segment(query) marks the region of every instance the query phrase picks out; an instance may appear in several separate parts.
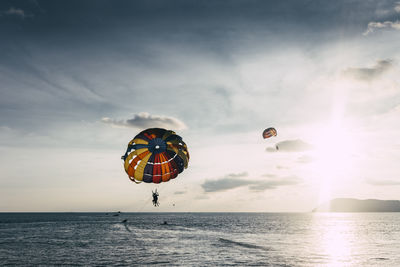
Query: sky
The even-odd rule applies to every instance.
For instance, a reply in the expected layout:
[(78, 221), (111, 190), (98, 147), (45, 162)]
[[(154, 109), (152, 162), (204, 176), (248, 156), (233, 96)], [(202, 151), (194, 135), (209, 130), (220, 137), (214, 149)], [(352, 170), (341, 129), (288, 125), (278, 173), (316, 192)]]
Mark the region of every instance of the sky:
[[(252, 212), (307, 212), (332, 198), (347, 197), (363, 199), (400, 199), (400, 121), (400, 68), (400, 1), (294, 1), (164, 1), (158, 0), (144, 1), (46, 1), (42, 0), (10, 1), (0, 1), (0, 211), (75, 211)], [(157, 127), (173, 130), (183, 138), (190, 153), (189, 167), (175, 179), (158, 185), (132, 183), (125, 172), (121, 158), (130, 140), (142, 129)], [(151, 207), (151, 191), (157, 188), (160, 193), (160, 207)], [(262, 130), (275, 126), (278, 136), (262, 139)]]

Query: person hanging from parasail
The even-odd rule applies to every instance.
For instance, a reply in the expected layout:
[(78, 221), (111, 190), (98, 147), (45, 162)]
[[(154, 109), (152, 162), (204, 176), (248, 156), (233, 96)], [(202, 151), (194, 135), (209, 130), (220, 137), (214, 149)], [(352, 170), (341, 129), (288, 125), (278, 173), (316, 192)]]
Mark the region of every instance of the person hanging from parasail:
[(158, 197), (159, 197), (159, 193), (158, 193), (156, 188), (154, 193), (152, 190), (152, 194), (153, 200), (152, 199), (153, 204), (155, 207), (159, 206)]

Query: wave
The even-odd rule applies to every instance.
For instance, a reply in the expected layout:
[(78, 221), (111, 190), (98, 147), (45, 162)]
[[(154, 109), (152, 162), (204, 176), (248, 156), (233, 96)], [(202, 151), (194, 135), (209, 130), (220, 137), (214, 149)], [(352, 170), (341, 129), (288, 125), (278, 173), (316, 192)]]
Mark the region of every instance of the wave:
[(226, 244), (230, 245), (234, 245), (247, 248), (254, 249), (258, 249), (266, 251), (269, 251), (270, 249), (266, 247), (261, 246), (248, 243), (235, 241), (228, 239), (223, 238), (219, 238), (219, 241)]
[(126, 223), (124, 223), (125, 228), (128, 232), (132, 232), (128, 227)]

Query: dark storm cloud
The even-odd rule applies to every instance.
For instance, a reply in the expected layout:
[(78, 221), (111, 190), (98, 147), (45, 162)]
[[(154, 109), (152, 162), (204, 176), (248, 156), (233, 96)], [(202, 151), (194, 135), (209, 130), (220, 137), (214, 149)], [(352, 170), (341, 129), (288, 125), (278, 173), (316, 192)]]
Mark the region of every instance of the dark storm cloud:
[(313, 146), (299, 139), (294, 139), (296, 140), (287, 140), (279, 142), (275, 145), (275, 148), (271, 147), (269, 147), (265, 150), (268, 152), (278, 152), (276, 151), (283, 152), (301, 152), (311, 150), (313, 149)]
[[(374, 13), (370, 3), (361, 2), (327, 2), (311, 1), (306, 5), (301, 1), (263, 1), (259, 0), (243, 1), (238, 0), (226, 1), (131, 1), (123, 0), (118, 2), (102, 0), (96, 1), (33, 1), (5, 0), (0, 2), (0, 34), (7, 37), (0, 40), (0, 114), (0, 124), (28, 131), (40, 129), (44, 131), (58, 123), (65, 125), (65, 121), (74, 122), (82, 120), (93, 121), (108, 114), (129, 114), (143, 110), (150, 105), (153, 114), (178, 114), (182, 120), (197, 123), (198, 128), (215, 127), (241, 129), (236, 121), (229, 123), (228, 118), (235, 118), (234, 107), (231, 103), (232, 83), (240, 84), (240, 76), (235, 71), (235, 62), (237, 55), (252, 53), (260, 47), (264, 50), (281, 49), (295, 45), (297, 49), (304, 47), (318, 47), (319, 42), (329, 42), (343, 37), (346, 33), (350, 36), (364, 27)], [(238, 80), (228, 82), (220, 73)]]
[(280, 178), (270, 174), (263, 175), (264, 178), (259, 180), (246, 179), (247, 173), (242, 173), (240, 174), (229, 174), (221, 178), (213, 180), (207, 180), (201, 185), (205, 192), (209, 193), (212, 192), (226, 191), (232, 189), (242, 187), (248, 187), (250, 191), (256, 192), (260, 192), (271, 189), (275, 189), (280, 186), (293, 185), (300, 183), (300, 180), (296, 177), (286, 177)]
[(344, 71), (344, 75), (360, 80), (367, 81), (371, 81), (379, 77), (384, 73), (389, 70), (393, 67), (392, 61), (390, 60), (378, 60), (375, 65), (369, 68), (348, 68), (348, 69)]
[[(223, 1), (185, 1), (181, 0), (173, 1), (131, 1), (123, 0), (116, 3), (112, 1), (98, 0), (95, 4), (91, 1), (79, 1), (75, 0), (67, 1), (5, 1), (0, 2), (0, 10), (8, 10), (11, 6), (34, 13), (38, 13), (33, 24), (23, 24), (21, 31), (32, 33), (48, 34), (60, 32), (71, 34), (78, 36), (83, 32), (91, 33), (125, 28), (135, 32), (137, 39), (145, 35), (155, 37), (162, 35), (171, 38), (171, 33), (176, 36), (190, 38), (201, 35), (203, 41), (206, 40), (237, 36), (238, 30), (241, 34), (248, 32), (243, 36), (252, 36), (255, 31), (264, 35), (270, 33), (281, 33), (285, 31), (289, 34), (298, 32), (297, 37), (301, 37), (304, 32), (323, 34), (329, 37), (329, 31), (341, 28), (340, 34), (345, 34), (344, 29), (348, 30), (354, 25), (361, 27), (375, 14), (375, 7), (367, 1), (333, 1), (329, 2), (311, 1), (306, 4), (301, 1), (290, 0), (286, 1), (239, 0)], [(309, 34), (303, 40), (310, 38)], [(234, 40), (240, 43), (240, 39)], [(340, 19), (345, 16), (346, 20)], [(359, 12), (356, 16), (355, 11)]]
[(108, 124), (119, 127), (147, 128), (157, 127), (178, 130), (185, 129), (186, 125), (181, 121), (175, 118), (171, 117), (156, 115), (151, 115), (145, 112), (140, 112), (142, 113), (134, 114), (133, 118), (126, 120), (117, 120), (106, 117), (102, 118), (102, 122)]

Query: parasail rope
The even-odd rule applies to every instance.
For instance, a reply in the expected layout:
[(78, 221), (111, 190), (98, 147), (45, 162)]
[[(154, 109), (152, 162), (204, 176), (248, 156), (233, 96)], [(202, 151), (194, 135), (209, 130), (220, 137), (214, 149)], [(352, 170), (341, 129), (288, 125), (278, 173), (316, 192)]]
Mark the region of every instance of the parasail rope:
[[(160, 183), (159, 188), (156, 188), (158, 193), (161, 193), (163, 190), (165, 193), (165, 189), (169, 186), (167, 185), (172, 181), (168, 181), (168, 183), (164, 182)], [(135, 211), (132, 212), (141, 212), (145, 207), (146, 206), (150, 203), (148, 202), (152, 202), (152, 196), (150, 196), (143, 204), (140, 208)], [(166, 185), (161, 185), (164, 184)]]

